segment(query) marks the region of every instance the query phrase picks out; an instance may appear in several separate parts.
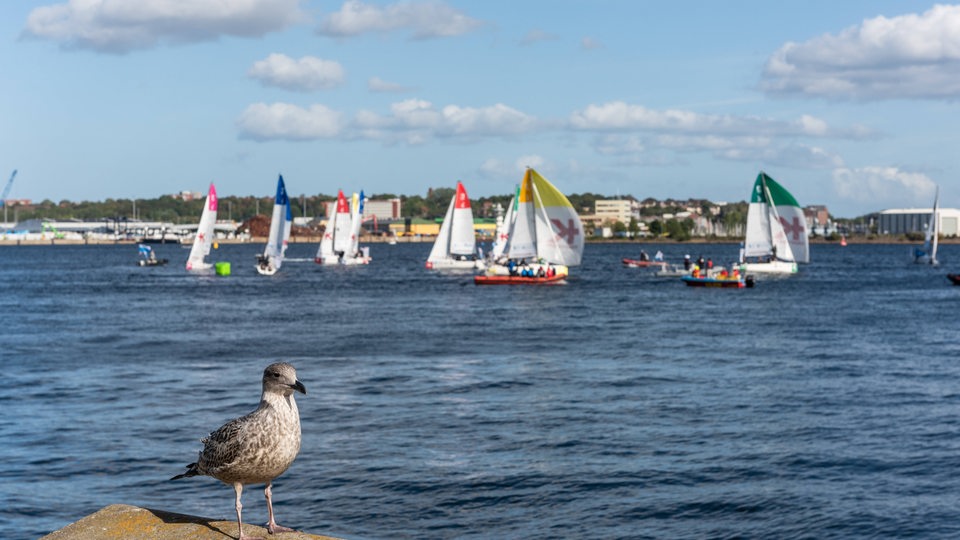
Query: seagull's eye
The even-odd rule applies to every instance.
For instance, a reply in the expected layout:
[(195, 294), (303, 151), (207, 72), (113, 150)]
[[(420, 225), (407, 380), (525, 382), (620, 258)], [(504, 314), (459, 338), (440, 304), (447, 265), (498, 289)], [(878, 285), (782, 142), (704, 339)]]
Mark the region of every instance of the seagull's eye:
[(279, 378), (280, 376), (279, 372), (271, 372), (271, 375), (276, 378)]

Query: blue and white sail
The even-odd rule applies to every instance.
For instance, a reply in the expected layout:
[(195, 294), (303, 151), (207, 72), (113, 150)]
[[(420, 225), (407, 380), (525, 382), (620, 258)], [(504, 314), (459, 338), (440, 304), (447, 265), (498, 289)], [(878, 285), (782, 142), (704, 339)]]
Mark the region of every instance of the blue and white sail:
[(292, 213), (288, 196), (282, 175), (279, 175), (268, 240), (262, 255), (259, 255), (257, 269), (261, 274), (272, 275), (281, 267), (292, 227)]

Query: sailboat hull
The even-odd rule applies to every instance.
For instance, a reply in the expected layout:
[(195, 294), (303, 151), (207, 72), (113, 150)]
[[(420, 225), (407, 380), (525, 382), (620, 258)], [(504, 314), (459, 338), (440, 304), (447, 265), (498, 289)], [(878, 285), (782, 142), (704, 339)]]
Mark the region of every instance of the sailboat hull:
[(681, 278), (686, 285), (694, 287), (721, 288), (740, 288), (753, 287), (754, 282), (751, 276), (739, 279), (733, 278), (721, 278), (703, 277), (683, 276)]
[[(525, 265), (532, 270), (534, 274), (538, 274), (541, 268), (542, 268), (546, 274), (548, 268), (553, 269), (554, 273), (559, 276), (567, 276), (569, 273), (569, 268), (565, 265), (552, 264), (548, 265), (542, 265), (538, 263), (534, 263)], [(492, 264), (486, 268), (485, 274), (489, 276), (511, 276), (508, 266), (500, 264)], [(517, 269), (521, 268), (521, 265), (517, 265)]]
[(563, 282), (567, 276), (558, 274), (547, 277), (529, 277), (493, 275), (482, 275), (474, 276), (474, 283), (477, 285), (531, 285), (557, 283)]
[(429, 261), (428, 260), (425, 266), (427, 269), (438, 270), (483, 270), (485, 267), (485, 263), (481, 260), (467, 260), (445, 259), (439, 259), (441, 260)]
[(771, 262), (753, 263), (742, 263), (740, 266), (740, 272), (744, 274), (748, 273), (755, 274), (776, 274), (787, 275), (797, 273), (798, 267), (796, 262), (784, 261), (769, 261)]

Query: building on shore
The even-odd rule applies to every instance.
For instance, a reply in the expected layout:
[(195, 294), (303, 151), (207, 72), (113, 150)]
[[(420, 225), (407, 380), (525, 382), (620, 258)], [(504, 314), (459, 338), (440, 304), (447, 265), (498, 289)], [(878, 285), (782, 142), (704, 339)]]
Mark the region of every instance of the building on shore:
[[(922, 233), (926, 231), (932, 212), (932, 208), (910, 208), (906, 209), (890, 209), (881, 211), (878, 216), (877, 232), (881, 235), (899, 235), (911, 233)], [(957, 236), (960, 231), (960, 210), (952, 208), (939, 208), (938, 214), (940, 220), (939, 227), (939, 234), (943, 237)]]

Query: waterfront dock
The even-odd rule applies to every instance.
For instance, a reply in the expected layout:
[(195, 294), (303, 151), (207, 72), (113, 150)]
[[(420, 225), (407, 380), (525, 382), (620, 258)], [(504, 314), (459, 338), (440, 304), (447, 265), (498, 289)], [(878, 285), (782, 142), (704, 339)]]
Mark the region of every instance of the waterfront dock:
[[(111, 540), (180, 540), (186, 538), (197, 540), (222, 540), (226, 538), (235, 538), (237, 533), (237, 520), (217, 520), (120, 504), (114, 504), (106, 507), (76, 522), (42, 537), (41, 540), (85, 540), (94, 539)], [(254, 524), (248, 524), (245, 519), (244, 530), (246, 534), (279, 540), (338, 540), (333, 537), (309, 534), (300, 531), (270, 535), (265, 529)]]

